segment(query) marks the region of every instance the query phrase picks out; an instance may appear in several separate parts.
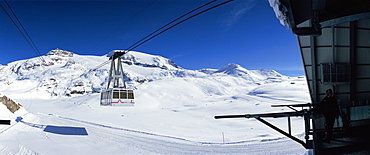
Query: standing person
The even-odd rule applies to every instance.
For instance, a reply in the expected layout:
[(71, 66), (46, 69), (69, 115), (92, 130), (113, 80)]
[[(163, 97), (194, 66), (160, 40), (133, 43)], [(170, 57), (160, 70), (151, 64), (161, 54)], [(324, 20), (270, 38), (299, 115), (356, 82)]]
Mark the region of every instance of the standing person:
[(320, 103), (318, 108), (322, 110), (325, 118), (325, 129), (326, 135), (324, 139), (322, 140), (325, 142), (331, 142), (329, 141), (334, 138), (332, 136), (333, 134), (333, 128), (336, 116), (337, 118), (339, 114), (339, 107), (337, 102), (333, 95), (332, 89), (328, 89), (327, 91), (326, 89), (326, 97), (322, 99)]

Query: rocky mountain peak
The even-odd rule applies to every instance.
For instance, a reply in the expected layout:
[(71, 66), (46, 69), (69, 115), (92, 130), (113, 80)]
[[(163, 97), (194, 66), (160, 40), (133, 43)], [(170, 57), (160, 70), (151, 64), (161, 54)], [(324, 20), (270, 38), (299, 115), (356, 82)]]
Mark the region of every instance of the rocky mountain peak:
[(58, 48), (55, 49), (50, 51), (45, 55), (57, 55), (63, 57), (73, 57), (73, 53), (69, 51), (60, 49)]

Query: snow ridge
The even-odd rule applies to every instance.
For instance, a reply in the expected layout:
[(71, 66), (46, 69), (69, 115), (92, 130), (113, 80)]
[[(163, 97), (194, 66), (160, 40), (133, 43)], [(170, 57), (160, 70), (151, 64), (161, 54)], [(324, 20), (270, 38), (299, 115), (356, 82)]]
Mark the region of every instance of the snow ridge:
[(59, 49), (58, 47), (57, 49), (49, 51), (46, 55), (57, 55), (63, 57), (73, 57), (73, 53), (69, 51)]
[[(86, 94), (99, 93), (102, 89), (106, 87), (109, 68), (109, 64), (99, 69), (85, 73), (108, 59), (108, 56), (82, 56), (69, 51), (63, 50), (57, 48), (47, 53), (43, 58), (46, 62), (39, 61), (41, 59), (34, 58), (12, 62), (5, 66), (0, 66), (0, 73), (3, 75), (0, 78), (0, 86), (7, 87), (22, 86), (23, 92), (35, 91), (42, 92), (44, 97), (76, 96)], [(159, 56), (152, 55), (131, 51), (122, 57), (123, 66), (126, 77), (126, 81), (131, 88), (135, 88), (140, 85), (146, 83), (171, 78), (182, 78), (186, 77), (199, 78), (203, 78), (207, 77), (217, 81), (215, 77), (224, 76), (231, 76), (237, 78), (241, 78), (247, 83), (255, 83), (268, 81), (273, 82), (285, 80), (290, 78), (273, 71), (263, 69), (261, 70), (248, 70), (236, 64), (230, 64), (218, 70), (211, 69), (195, 70), (187, 70), (180, 67), (172, 60)], [(201, 83), (199, 87), (205, 87)]]
[(176, 63), (171, 60), (165, 58), (160, 56), (150, 56), (152, 55), (136, 52), (130, 52), (126, 54), (125, 54), (122, 59), (124, 64), (125, 63), (129, 65), (135, 65), (145, 67), (157, 67), (163, 69), (181, 69)]

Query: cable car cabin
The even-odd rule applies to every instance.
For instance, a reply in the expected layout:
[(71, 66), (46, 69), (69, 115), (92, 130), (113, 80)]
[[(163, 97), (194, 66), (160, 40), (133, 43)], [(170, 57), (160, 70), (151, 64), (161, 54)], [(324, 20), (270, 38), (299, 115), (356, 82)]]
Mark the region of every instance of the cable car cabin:
[(132, 89), (118, 88), (109, 88), (111, 89), (107, 89), (102, 92), (101, 93), (101, 100), (100, 104), (104, 106), (134, 106), (135, 102), (134, 101), (134, 93)]

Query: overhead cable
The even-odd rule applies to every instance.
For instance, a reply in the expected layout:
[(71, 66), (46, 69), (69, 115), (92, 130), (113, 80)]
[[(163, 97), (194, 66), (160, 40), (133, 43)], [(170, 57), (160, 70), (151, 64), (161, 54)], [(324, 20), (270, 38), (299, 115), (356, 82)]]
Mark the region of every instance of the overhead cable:
[(117, 31), (123, 26), (131, 21), (131, 20), (142, 12), (158, 0), (154, 0), (154, 1), (147, 5), (139, 11), (134, 15), (132, 16), (127, 20), (121, 23), (120, 26), (119, 26), (113, 31), (108, 35), (93, 48), (92, 47), (90, 51), (95, 48), (106, 40), (113, 34)]
[[(87, 72), (89, 72), (94, 71), (102, 67), (107, 64), (112, 60), (110, 59), (106, 61), (92, 69)], [(86, 74), (87, 74), (87, 73), (86, 72)]]
[[(128, 51), (127, 52), (123, 52), (122, 55), (127, 53), (128, 52), (133, 50), (152, 39), (157, 36), (180, 24), (188, 20), (206, 12), (221, 6), (233, 1), (235, 0), (228, 0), (224, 2), (218, 4), (203, 10), (180, 21), (176, 23), (171, 26), (170, 27), (169, 25), (190, 14), (212, 3), (218, 0), (214, 0), (212, 1), (207, 3), (197, 8), (192, 10), (176, 19), (166, 24), (160, 28), (150, 34), (146, 36), (142, 39), (130, 46), (124, 51)], [(109, 60), (105, 62), (96, 67), (92, 70), (89, 71), (89, 72), (97, 69), (103, 66), (108, 62), (111, 60)], [(159, 32), (158, 31), (166, 27), (168, 25), (169, 27)], [(115, 59), (111, 59), (112, 61)], [(150, 36), (152, 37), (149, 37)]]
[(212, 3), (216, 2), (218, 0), (214, 0), (212, 1), (207, 3), (188, 12), (172, 21), (168, 23), (156, 30), (151, 33), (135, 43), (126, 49), (131, 49), (133, 47), (137, 44), (144, 40), (145, 39), (146, 39), (150, 36), (156, 33), (164, 28), (169, 25), (186, 16), (206, 6), (211, 4)]
[(0, 5), (2, 9), (6, 14), (14, 25), (15, 25), (17, 29), (22, 35), (25, 40), (26, 40), (30, 47), (31, 47), (38, 57), (42, 62), (46, 62), (41, 56), (41, 55), (37, 47), (28, 33), (20, 21), (11, 7), (6, 0), (4, 0), (4, 1), (11, 12), (12, 14), (15, 18), (19, 25), (21, 26), (22, 30), (19, 27), (15, 22), (4, 8), (2, 5)]
[(143, 41), (139, 44), (127, 50), (130, 51), (134, 49), (135, 49), (148, 41), (161, 34), (178, 25), (184, 22), (201, 14), (213, 9), (221, 6), (230, 2), (235, 1), (233, 0), (229, 0), (227, 1), (226, 1), (222, 3), (218, 4), (214, 6), (204, 10), (189, 17), (180, 21), (173, 25), (165, 29), (149, 38), (144, 41)]

